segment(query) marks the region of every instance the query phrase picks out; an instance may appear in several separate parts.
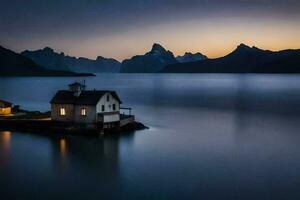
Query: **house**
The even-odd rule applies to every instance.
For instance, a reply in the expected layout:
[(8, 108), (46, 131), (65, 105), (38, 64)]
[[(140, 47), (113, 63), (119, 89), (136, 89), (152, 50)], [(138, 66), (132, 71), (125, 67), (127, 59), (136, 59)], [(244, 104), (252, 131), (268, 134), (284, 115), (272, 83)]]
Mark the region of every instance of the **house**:
[(0, 115), (6, 115), (4, 116), (11, 115), (12, 103), (8, 102), (9, 101), (0, 100)]
[(76, 82), (69, 85), (69, 90), (62, 90), (57, 92), (50, 102), (51, 104), (51, 118), (53, 121), (70, 122), (78, 123), (93, 127), (96, 125), (97, 127), (108, 128), (114, 127), (120, 125), (120, 104), (122, 103), (120, 99), (115, 91), (101, 90), (86, 90), (86, 85)]

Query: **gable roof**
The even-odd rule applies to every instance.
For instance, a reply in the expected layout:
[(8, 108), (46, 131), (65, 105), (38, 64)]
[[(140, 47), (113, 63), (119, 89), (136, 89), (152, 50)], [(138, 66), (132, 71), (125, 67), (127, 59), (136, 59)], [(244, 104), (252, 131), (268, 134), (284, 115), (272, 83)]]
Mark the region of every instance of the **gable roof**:
[(104, 95), (107, 93), (109, 93), (120, 103), (122, 103), (116, 92), (112, 91), (102, 91), (97, 90), (91, 91), (82, 91), (78, 97), (74, 96), (74, 92), (66, 90), (62, 90), (57, 92), (50, 102), (50, 103), (55, 104), (67, 104), (86, 105), (96, 105), (102, 97)]
[(78, 82), (74, 82), (74, 83), (67, 85), (70, 86), (85, 86), (85, 85)]
[(12, 105), (12, 103), (7, 101), (3, 100), (0, 99), (0, 107), (4, 106), (5, 107), (11, 107)]
[(76, 95), (75, 97), (74, 92), (70, 91), (60, 90), (62, 91), (58, 91), (55, 95), (50, 102), (50, 103), (65, 104), (73, 104), (76, 100)]

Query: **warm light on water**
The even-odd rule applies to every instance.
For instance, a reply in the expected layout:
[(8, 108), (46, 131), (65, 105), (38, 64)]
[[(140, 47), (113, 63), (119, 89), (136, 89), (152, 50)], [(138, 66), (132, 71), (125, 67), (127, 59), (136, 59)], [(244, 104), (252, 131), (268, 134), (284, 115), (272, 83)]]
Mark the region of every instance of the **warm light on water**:
[(59, 147), (61, 159), (63, 165), (67, 164), (66, 163), (67, 157), (67, 144), (65, 139), (60, 139), (59, 142)]
[(4, 132), (0, 132), (0, 136), (1, 140), (0, 140), (2, 145), (1, 145), (6, 153), (9, 153), (11, 142), (11, 132), (7, 131), (2, 131)]

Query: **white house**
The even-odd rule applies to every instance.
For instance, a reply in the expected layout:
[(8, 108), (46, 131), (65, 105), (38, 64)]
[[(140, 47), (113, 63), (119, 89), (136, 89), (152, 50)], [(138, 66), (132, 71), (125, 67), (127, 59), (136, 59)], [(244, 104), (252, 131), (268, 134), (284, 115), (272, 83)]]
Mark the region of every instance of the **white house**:
[(74, 83), (69, 85), (69, 90), (62, 90), (57, 92), (50, 102), (51, 104), (51, 117), (53, 121), (71, 122), (94, 125), (101, 126), (104, 128), (108, 128), (120, 125), (120, 104), (122, 103), (115, 91), (97, 90), (86, 90), (86, 86), (77, 82)]

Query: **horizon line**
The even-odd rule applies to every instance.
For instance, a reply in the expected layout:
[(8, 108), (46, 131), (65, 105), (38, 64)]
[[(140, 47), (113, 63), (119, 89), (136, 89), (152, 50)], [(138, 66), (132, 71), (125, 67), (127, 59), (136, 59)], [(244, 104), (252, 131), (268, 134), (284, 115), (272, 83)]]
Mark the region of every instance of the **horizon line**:
[[(103, 57), (108, 59), (112, 59), (116, 60), (121, 63), (125, 60), (130, 59), (135, 56), (139, 56), (144, 55), (151, 50), (152, 47), (145, 51), (144, 53), (140, 53), (129, 56), (122, 59), (118, 59), (114, 57), (113, 57), (98, 55), (96, 57), (92, 57), (86, 56), (88, 57), (72, 55), (72, 53), (70, 53), (51, 47), (47, 45), (43, 47), (36, 49), (32, 49), (28, 48), (20, 51), (15, 50), (4, 44), (0, 44), (0, 46), (13, 51), (19, 54), (20, 54), (25, 51), (35, 51), (42, 50), (46, 48), (50, 48), (51, 49), (56, 53), (60, 54), (62, 53), (66, 56), (74, 57), (78, 59), (79, 58), (86, 58), (91, 60), (95, 60), (99, 57)], [(170, 51), (172, 52), (175, 58), (179, 56), (183, 56), (186, 53), (191, 53), (193, 54), (200, 53), (205, 56), (209, 59), (215, 59), (224, 57), (228, 55), (238, 48), (240, 45), (244, 45), (251, 48), (257, 48), (262, 50), (267, 51), (277, 52), (287, 50), (299, 50), (300, 48), (293, 48), (269, 49), (261, 48), (255, 45), (249, 45), (243, 42), (239, 43), (239, 45), (236, 45), (233, 49), (228, 51), (227, 53), (217, 56), (213, 56), (211, 57), (201, 52), (204, 52), (202, 51), (183, 51), (183, 53), (179, 53), (175, 54), (174, 51), (169, 49), (157, 42), (153, 42), (152, 46), (155, 44), (158, 44), (162, 46), (165, 50)]]

